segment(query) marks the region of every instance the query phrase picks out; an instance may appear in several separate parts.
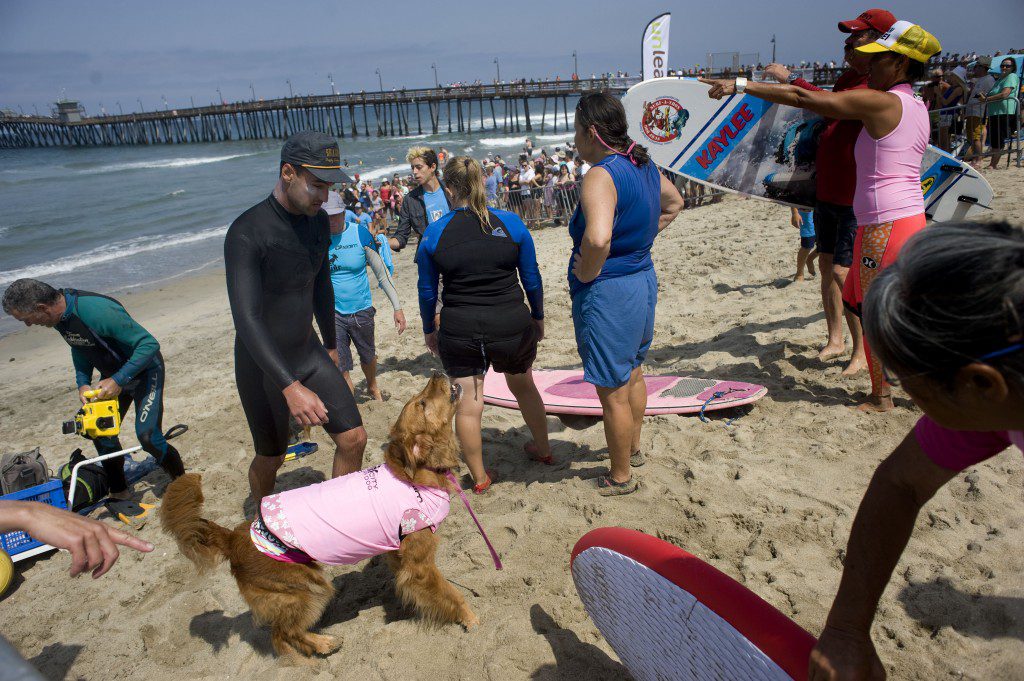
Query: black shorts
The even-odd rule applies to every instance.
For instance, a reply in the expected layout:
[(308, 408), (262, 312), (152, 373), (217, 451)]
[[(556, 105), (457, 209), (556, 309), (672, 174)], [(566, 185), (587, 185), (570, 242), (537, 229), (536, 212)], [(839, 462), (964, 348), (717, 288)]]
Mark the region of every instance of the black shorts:
[(988, 130), (990, 146), (992, 150), (999, 150), (1008, 144), (1016, 132), (1018, 127), (1017, 114), (1006, 114), (990, 115), (988, 121)]
[(852, 266), (854, 245), (857, 227), (857, 221), (852, 207), (839, 205), (821, 201), (816, 204), (814, 212), (814, 223), (817, 249), (820, 254), (833, 255), (833, 264), (848, 268)]
[(800, 239), (800, 244), (801, 248), (808, 250), (814, 249), (816, 244), (816, 237), (814, 236), (805, 237), (801, 236)]
[(446, 373), (451, 378), (460, 378), (485, 374), (490, 366), (498, 373), (522, 374), (531, 368), (537, 354), (538, 336), (537, 330), (532, 321), (523, 331), (516, 335), (503, 338), (490, 338), (480, 335), (471, 338), (446, 335), (443, 323), (439, 335), (439, 345), (440, 357)]
[[(290, 413), (281, 389), (265, 376), (240, 339), (235, 340), (235, 367), (236, 381), (243, 408), (253, 438), (256, 455), (265, 456), (284, 456), (290, 436), (289, 419)], [(328, 413), (328, 422), (322, 426), (329, 434), (338, 434), (362, 426), (361, 418), (353, 396), (341, 373), (319, 341), (315, 339), (299, 351), (285, 354), (296, 376), (303, 386), (315, 393), (323, 403)]]

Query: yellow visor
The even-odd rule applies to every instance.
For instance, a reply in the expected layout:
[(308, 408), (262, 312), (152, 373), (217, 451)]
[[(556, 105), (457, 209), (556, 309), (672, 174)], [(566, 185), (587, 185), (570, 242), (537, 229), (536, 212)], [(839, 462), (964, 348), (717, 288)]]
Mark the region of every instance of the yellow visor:
[(920, 62), (925, 63), (935, 54), (941, 51), (941, 45), (936, 38), (920, 26), (907, 21), (896, 21), (892, 27), (875, 42), (855, 48), (858, 51), (865, 53), (877, 53), (889, 51), (901, 54)]

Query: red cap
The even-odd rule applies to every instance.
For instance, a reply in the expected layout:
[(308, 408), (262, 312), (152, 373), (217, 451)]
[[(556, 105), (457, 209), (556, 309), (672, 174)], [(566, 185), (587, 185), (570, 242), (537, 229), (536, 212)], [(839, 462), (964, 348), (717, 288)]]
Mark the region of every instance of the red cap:
[(838, 27), (841, 32), (848, 33), (854, 33), (863, 31), (869, 29), (873, 29), (883, 33), (889, 30), (896, 21), (896, 17), (890, 12), (885, 9), (868, 9), (853, 20), (839, 22)]

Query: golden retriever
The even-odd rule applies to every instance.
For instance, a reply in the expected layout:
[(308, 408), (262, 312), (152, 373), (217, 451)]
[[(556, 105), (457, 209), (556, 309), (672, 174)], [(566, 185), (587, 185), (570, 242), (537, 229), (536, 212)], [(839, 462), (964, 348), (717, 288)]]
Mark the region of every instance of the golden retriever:
[[(319, 564), (280, 562), (257, 550), (250, 536), (250, 522), (242, 522), (231, 531), (200, 516), (203, 499), (199, 474), (187, 474), (170, 483), (159, 512), (163, 531), (174, 537), (181, 552), (202, 571), (210, 569), (226, 557), (242, 595), (258, 623), (270, 626), (273, 649), (280, 656), (328, 654), (340, 647), (333, 636), (310, 633), (335, 593)], [(406, 404), (391, 431), (385, 454), (385, 464), (400, 481), (453, 492), (445, 473), (459, 466), (458, 447), (451, 425), (461, 391), (445, 377), (435, 374), (426, 387)], [(405, 605), (411, 606), (430, 624), (458, 623), (468, 628), (480, 622), (460, 594), (441, 574), (434, 561), (439, 539), (430, 529), (421, 529), (401, 537), (399, 550), (384, 554), (396, 577), (395, 591)]]

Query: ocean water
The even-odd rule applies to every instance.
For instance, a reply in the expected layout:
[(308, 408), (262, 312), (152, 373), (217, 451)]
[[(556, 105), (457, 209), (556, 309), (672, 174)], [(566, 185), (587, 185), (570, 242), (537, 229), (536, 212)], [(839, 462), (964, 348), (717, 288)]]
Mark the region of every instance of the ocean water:
[[(268, 195), (276, 182), (281, 141), (263, 140), (168, 146), (0, 150), (0, 295), (15, 278), (34, 277), (58, 287), (71, 287), (108, 293), (157, 284), (222, 264), (222, 239), (230, 223), (242, 212)], [(409, 173), (404, 154), (411, 145), (427, 145), (478, 158), (495, 153), (512, 158), (521, 148), (525, 133), (505, 134), (499, 131), (339, 140), (343, 157), (365, 180)], [(571, 132), (551, 133), (538, 130), (540, 118), (537, 114), (532, 138), (536, 148), (552, 148), (572, 138)], [(21, 326), (10, 317), (0, 314), (0, 337)]]

